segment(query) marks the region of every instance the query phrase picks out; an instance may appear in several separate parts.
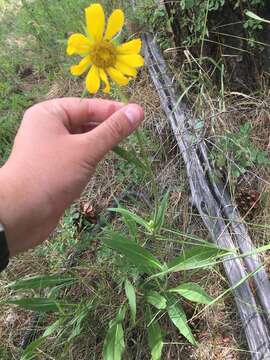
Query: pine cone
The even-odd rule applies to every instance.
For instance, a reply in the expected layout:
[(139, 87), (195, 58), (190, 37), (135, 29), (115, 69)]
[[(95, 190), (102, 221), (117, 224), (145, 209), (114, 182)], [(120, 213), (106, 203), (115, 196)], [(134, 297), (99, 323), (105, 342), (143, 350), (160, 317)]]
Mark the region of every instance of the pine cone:
[(96, 209), (92, 206), (90, 202), (85, 202), (87, 203), (81, 204), (81, 213), (87, 221), (93, 224), (96, 224), (97, 222), (98, 215)]
[(246, 216), (250, 219), (253, 218), (257, 210), (259, 209), (260, 205), (260, 193), (256, 190), (255, 190), (251, 188), (243, 187), (237, 189), (235, 197), (235, 201), (239, 211), (242, 216)]

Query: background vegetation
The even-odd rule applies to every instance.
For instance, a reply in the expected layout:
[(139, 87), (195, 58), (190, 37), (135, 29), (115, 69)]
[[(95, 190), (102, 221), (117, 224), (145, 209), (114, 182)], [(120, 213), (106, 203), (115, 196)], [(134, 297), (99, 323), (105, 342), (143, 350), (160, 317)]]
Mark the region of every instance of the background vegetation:
[[(0, 358), (4, 360), (19, 359), (118, 359), (122, 353), (124, 359), (159, 359), (163, 350), (162, 359), (248, 359), (249, 356), (231, 293), (222, 296), (228, 285), (219, 261), (227, 253), (210, 245), (207, 231), (189, 200), (189, 191), (183, 162), (178, 151), (145, 68), (127, 90), (127, 96), (143, 105), (146, 111), (146, 119), (142, 133), (148, 159), (153, 169), (155, 181), (145, 172), (110, 154), (101, 165), (79, 201), (68, 210), (52, 237), (36, 249), (17, 257), (1, 277)], [(269, 140), (270, 136), (269, 107), (269, 65), (264, 59), (270, 48), (265, 32), (270, 26), (245, 14), (247, 9), (267, 18), (266, 3), (261, 0), (234, 1), (214, 0), (189, 1), (185, 0), (163, 3), (152, 0), (138, 1), (136, 14), (125, 1), (103, 0), (107, 12), (121, 5), (128, 15), (125, 39), (148, 29), (154, 32), (181, 94), (179, 101), (184, 100), (194, 112), (208, 144), (217, 175), (228, 183), (233, 199), (247, 222), (258, 247), (267, 243), (269, 235)], [(71, 32), (83, 31), (84, 8), (92, 1), (78, 0), (26, 0), (18, 1), (0, 0), (0, 163), (4, 163), (9, 155), (13, 139), (25, 109), (38, 101), (63, 96), (81, 96), (84, 80), (71, 78), (68, 73), (69, 61), (65, 54), (66, 41)], [(134, 136), (124, 145), (140, 156), (140, 151)], [(127, 251), (126, 243), (137, 253), (136, 258)], [(267, 252), (262, 258), (268, 268), (269, 260)], [(114, 90), (113, 97), (119, 98), (118, 91)], [(155, 200), (159, 207), (155, 214)]]

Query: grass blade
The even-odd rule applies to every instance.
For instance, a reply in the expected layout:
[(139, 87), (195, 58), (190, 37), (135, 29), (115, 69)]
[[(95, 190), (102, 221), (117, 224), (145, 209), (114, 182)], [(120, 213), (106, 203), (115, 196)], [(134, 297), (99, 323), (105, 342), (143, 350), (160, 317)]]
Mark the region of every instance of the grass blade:
[(163, 269), (163, 267), (156, 257), (155, 257), (148, 251), (139, 245), (131, 241), (124, 237), (120, 234), (115, 232), (110, 232), (110, 239), (103, 240), (107, 246), (123, 255), (125, 255), (130, 262), (136, 266), (140, 270), (152, 274), (154, 269), (159, 271)]
[(214, 261), (219, 258), (232, 254), (232, 250), (222, 249), (213, 245), (201, 244), (203, 245), (195, 245), (192, 249), (185, 251), (185, 253), (171, 261), (168, 265), (168, 272), (180, 271), (197, 269), (198, 268), (211, 266)]
[(42, 336), (37, 339), (29, 344), (24, 351), (22, 355), (21, 360), (30, 360), (35, 357), (36, 357), (36, 354), (34, 354), (34, 350), (40, 346), (46, 339), (46, 337), (50, 336), (52, 334), (62, 325), (64, 321), (63, 318), (61, 318), (57, 320), (51, 325), (46, 329)]
[(142, 226), (148, 230), (149, 230), (149, 223), (145, 220), (139, 216), (126, 209), (119, 207), (117, 208), (109, 208), (108, 211), (117, 212), (123, 215), (123, 216), (127, 216), (134, 220), (136, 223)]
[(6, 287), (14, 290), (33, 289), (37, 289), (48, 288), (57, 286), (62, 285), (69, 285), (73, 284), (76, 280), (75, 278), (66, 278), (60, 275), (56, 275), (46, 276), (42, 275), (44, 276), (39, 276), (31, 277), (24, 279), (17, 280), (7, 285), (6, 286)]
[(270, 24), (270, 21), (266, 19), (262, 18), (256, 14), (251, 11), (247, 11), (246, 10), (245, 15), (255, 20), (260, 22), (264, 22)]
[(131, 281), (127, 280), (125, 282), (125, 292), (129, 303), (131, 315), (132, 320), (133, 324), (135, 324), (136, 318), (136, 295), (134, 287), (130, 282)]
[(110, 322), (109, 330), (108, 331), (104, 342), (103, 351), (103, 359), (106, 360), (121, 360), (123, 351), (124, 351), (125, 347), (124, 337), (124, 333), (122, 325), (122, 321), (124, 320), (125, 312), (125, 308), (121, 307), (118, 314), (115, 319)]
[(26, 299), (10, 300), (6, 301), (6, 303), (16, 305), (20, 307), (25, 309), (43, 313), (44, 312), (59, 312), (63, 310), (63, 308), (77, 306), (74, 304), (70, 304), (63, 301), (53, 299), (45, 298), (24, 298)]
[(147, 169), (146, 167), (141, 160), (137, 158), (134, 154), (118, 146), (116, 146), (113, 150), (118, 156), (125, 160), (129, 163), (134, 165), (138, 168), (142, 169), (143, 171), (147, 171)]
[(165, 192), (167, 193), (165, 194), (158, 209), (156, 218), (155, 222), (154, 227), (157, 232), (159, 232), (162, 227), (164, 223), (165, 216), (167, 209), (168, 204), (169, 192)]
[(149, 324), (147, 328), (148, 339), (148, 343), (150, 348), (151, 354), (151, 360), (161, 360), (162, 351), (164, 344), (163, 345), (162, 334), (161, 329), (157, 320), (153, 320), (153, 314), (152, 314), (150, 309), (148, 309), (147, 318), (147, 320)]

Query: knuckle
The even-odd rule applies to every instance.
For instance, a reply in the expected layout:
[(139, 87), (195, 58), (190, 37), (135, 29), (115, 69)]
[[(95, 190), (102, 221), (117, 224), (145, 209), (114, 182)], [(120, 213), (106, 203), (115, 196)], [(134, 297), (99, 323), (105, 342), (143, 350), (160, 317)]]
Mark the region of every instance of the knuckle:
[(112, 117), (111, 122), (110, 120), (107, 124), (110, 135), (111, 136), (116, 139), (121, 138), (125, 136), (127, 132), (126, 127), (126, 122), (124, 118), (124, 116), (119, 116), (119, 115), (116, 117)]
[(34, 105), (32, 106), (27, 109), (26, 110), (24, 113), (24, 119), (25, 119), (29, 118), (35, 109), (36, 109), (37, 105)]

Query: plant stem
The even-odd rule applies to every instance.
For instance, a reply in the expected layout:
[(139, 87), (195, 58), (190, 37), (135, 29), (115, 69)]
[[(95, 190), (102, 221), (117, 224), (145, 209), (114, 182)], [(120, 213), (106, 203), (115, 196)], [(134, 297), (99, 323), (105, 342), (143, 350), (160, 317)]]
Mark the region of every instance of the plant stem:
[(154, 172), (152, 168), (151, 161), (149, 160), (145, 146), (144, 140), (141, 133), (139, 129), (135, 130), (135, 135), (138, 141), (138, 143), (140, 150), (141, 156), (145, 165), (146, 165), (147, 171), (151, 179), (152, 188), (154, 197), (155, 207), (154, 218), (154, 222), (155, 224), (157, 214), (158, 198), (158, 190), (155, 176)]
[[(151, 179), (152, 191), (153, 191), (154, 199), (154, 225), (156, 222), (157, 213), (158, 207), (158, 189), (154, 172), (152, 168), (151, 162), (148, 157), (146, 149), (145, 144), (141, 131), (138, 129), (136, 130), (135, 131), (135, 135), (137, 139), (140, 150), (140, 154), (144, 164)], [(126, 104), (128, 104), (129, 101), (126, 95), (123, 90), (119, 87), (118, 88), (120, 100)]]

